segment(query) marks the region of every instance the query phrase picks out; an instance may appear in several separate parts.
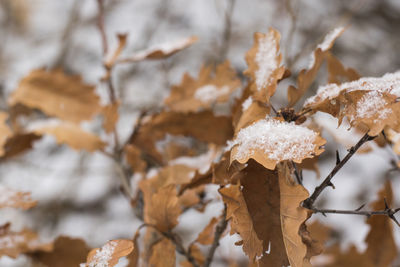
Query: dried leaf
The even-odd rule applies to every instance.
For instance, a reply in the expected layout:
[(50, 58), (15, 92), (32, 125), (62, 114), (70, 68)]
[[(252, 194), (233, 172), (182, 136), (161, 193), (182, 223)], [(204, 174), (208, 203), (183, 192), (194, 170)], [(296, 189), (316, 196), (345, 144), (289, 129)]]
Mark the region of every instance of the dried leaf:
[(333, 46), (334, 41), (344, 32), (345, 28), (343, 27), (339, 27), (334, 29), (326, 35), (323, 41), (317, 47), (313, 52), (310, 63), (307, 69), (301, 70), (297, 78), (297, 88), (293, 86), (289, 86), (288, 91), (288, 96), (289, 106), (292, 107), (296, 104), (305, 93), (315, 79), (319, 69), (323, 61), (329, 53), (329, 49)]
[[(369, 226), (370, 226), (370, 230), (365, 240), (368, 247), (364, 254), (367, 255), (366, 256), (374, 266), (384, 267), (388, 266), (392, 266), (392, 262), (397, 258), (398, 252), (396, 244), (394, 239), (393, 232), (393, 227), (390, 218), (383, 216), (373, 216), (366, 220)], [(385, 198), (389, 206), (393, 203), (393, 194), (390, 181), (387, 181), (383, 189), (379, 192), (379, 196), (376, 202), (372, 203), (372, 210), (383, 210), (386, 208), (383, 199)]]
[(152, 248), (152, 254), (150, 258), (150, 266), (153, 267), (175, 267), (176, 260), (175, 251), (175, 246), (169, 239), (163, 238), (162, 240), (155, 244)]
[[(192, 244), (189, 248), (191, 254), (198, 264), (203, 265), (205, 261), (205, 258), (199, 247), (195, 244)], [(195, 267), (187, 260), (182, 262), (180, 264), (181, 267)]]
[(114, 131), (119, 118), (118, 108), (120, 103), (119, 102), (115, 102), (103, 107), (102, 111), (103, 117), (104, 115), (103, 128), (105, 129), (106, 133), (110, 133)]
[(118, 58), (122, 52), (126, 45), (128, 35), (126, 34), (117, 34), (118, 41), (118, 45), (116, 49), (114, 50), (112, 54), (110, 54), (108, 59), (106, 60), (105, 65), (109, 69), (111, 69), (115, 64)]
[[(240, 118), (235, 126), (235, 134), (237, 134), (241, 129), (246, 127), (252, 124), (257, 121), (265, 118), (270, 112), (270, 107), (258, 101), (252, 101), (252, 98), (250, 98), (251, 103), (247, 108), (244, 104), (243, 107), (242, 114)], [(244, 103), (248, 101), (247, 99)]]
[(134, 144), (143, 152), (145, 152), (154, 158), (162, 161), (161, 157), (155, 146), (156, 141), (161, 140), (168, 134), (176, 135), (191, 136), (201, 141), (221, 145), (225, 145), (227, 140), (232, 139), (233, 131), (230, 117), (222, 116), (216, 116), (210, 111), (205, 111), (203, 112), (185, 114), (174, 112), (163, 112), (152, 117), (139, 127), (135, 135), (131, 139), (130, 143)]
[(9, 104), (13, 106), (18, 104), (22, 104), (31, 108), (39, 109), (50, 116), (55, 116), (59, 118), (77, 123), (82, 121), (91, 119), (96, 113), (100, 111), (99, 97), (95, 92), (95, 87), (84, 83), (79, 76), (69, 76), (60, 70), (55, 70), (47, 71), (42, 69), (32, 70), (32, 72), (22, 79), (17, 89), (14, 91), (9, 99)]
[(9, 207), (12, 208), (19, 208), (25, 210), (29, 209), (35, 206), (36, 206), (37, 202), (31, 199), (31, 194), (28, 192), (22, 192), (11, 189), (0, 185), (0, 209)]
[(125, 240), (121, 239), (119, 240), (112, 240), (108, 242), (100, 248), (97, 248), (90, 251), (87, 257), (86, 264), (82, 266), (89, 267), (100, 267), (104, 266), (111, 267), (115, 266), (118, 262), (120, 258), (129, 255), (133, 251), (134, 247), (132, 240)]
[(52, 250), (52, 244), (45, 244), (40, 242), (36, 233), (28, 229), (25, 229), (19, 232), (15, 232), (10, 230), (10, 224), (7, 224), (0, 226), (0, 256), (8, 256), (12, 258), (17, 258), (19, 254), (28, 253), (39, 251), (48, 251)]
[(84, 131), (78, 126), (72, 123), (64, 122), (59, 123), (46, 125), (45, 126), (36, 128), (33, 132), (39, 135), (44, 135), (46, 134), (54, 136), (59, 144), (66, 144), (72, 148), (78, 150), (85, 150), (91, 152), (105, 148), (105, 143), (97, 136), (91, 133)]
[(147, 167), (147, 163), (141, 158), (141, 152), (136, 146), (129, 144), (127, 145), (126, 145), (124, 149), (125, 155), (126, 160), (130, 166), (133, 172), (143, 172), (145, 171)]
[(255, 100), (268, 103), (270, 98), (275, 92), (279, 80), (282, 79), (285, 69), (281, 64), (282, 56), (279, 52), (279, 47), (280, 35), (278, 31), (272, 28), (270, 28), (268, 33), (266, 34), (256, 32), (254, 35), (254, 46), (246, 53), (246, 61), (249, 68), (243, 73), (247, 76), (250, 77), (251, 81), (250, 89)]
[(137, 52), (131, 56), (126, 58), (122, 58), (118, 60), (118, 63), (122, 63), (135, 62), (144, 60), (149, 59), (161, 59), (166, 58), (190, 46), (195, 43), (199, 39), (195, 36), (190, 37), (174, 41), (174, 42), (160, 44), (142, 51)]
[(324, 150), (321, 148), (326, 142), (319, 134), (305, 127), (297, 125), (294, 122), (290, 123), (281, 121), (273, 118), (267, 117), (266, 119), (260, 120), (247, 127), (241, 129), (231, 144), (233, 147), (231, 153), (231, 163), (235, 160), (241, 163), (245, 163), (251, 158), (255, 160), (267, 168), (272, 170), (275, 169), (276, 164), (282, 161), (289, 160), (293, 161), (297, 163), (301, 163), (303, 159), (308, 158), (321, 154)]
[(32, 133), (17, 133), (19, 134), (15, 134), (8, 139), (4, 147), (5, 154), (3, 154), (2, 158), (10, 158), (18, 155), (32, 148), (33, 146), (34, 141), (35, 141), (41, 138), (41, 135), (39, 135)]
[(208, 245), (212, 244), (214, 239), (215, 229), (219, 221), (217, 217), (213, 217), (207, 225), (203, 230), (198, 236), (196, 240), (196, 242), (197, 242), (203, 245)]
[(50, 251), (41, 251), (30, 254), (29, 256), (35, 260), (46, 266), (51, 267), (74, 267), (79, 266), (80, 263), (85, 261), (86, 257), (90, 250), (89, 248), (83, 240), (64, 236), (59, 236), (54, 242), (54, 248)]
[(11, 130), (6, 123), (6, 122), (8, 118), (8, 114), (4, 112), (0, 112), (0, 156), (2, 156), (5, 154), (5, 150), (4, 147), (6, 144), (8, 138), (12, 136), (12, 132)]
[(159, 189), (156, 193), (152, 195), (150, 202), (145, 203), (145, 213), (144, 217), (146, 223), (150, 224), (155, 225), (157, 229), (163, 232), (166, 232), (173, 229), (178, 223), (178, 218), (181, 212), (181, 209), (179, 205), (179, 201), (176, 190), (175, 185), (169, 185)]
[(326, 253), (328, 257), (328, 262), (323, 264), (321, 267), (352, 267), (356, 266), (371, 267), (375, 267), (368, 257), (359, 252), (353, 244), (346, 252), (342, 252), (339, 245), (337, 245), (328, 249)]
[(168, 106), (170, 110), (177, 112), (195, 112), (206, 109), (211, 109), (215, 103), (224, 103), (228, 101), (232, 92), (239, 88), (241, 84), (240, 80), (237, 77), (235, 70), (231, 67), (229, 62), (227, 61), (216, 67), (214, 75), (212, 66), (207, 67), (203, 66), (200, 71), (198, 78), (192, 78), (187, 72), (183, 77), (181, 84), (172, 87), (170, 95), (165, 101), (166, 106)]
[(343, 64), (339, 61), (339, 59), (334, 56), (330, 53), (328, 53), (326, 58), (329, 77), (328, 78), (328, 83), (331, 83), (340, 84), (344, 82), (352, 81), (357, 80), (362, 77), (353, 69), (351, 68), (345, 68)]

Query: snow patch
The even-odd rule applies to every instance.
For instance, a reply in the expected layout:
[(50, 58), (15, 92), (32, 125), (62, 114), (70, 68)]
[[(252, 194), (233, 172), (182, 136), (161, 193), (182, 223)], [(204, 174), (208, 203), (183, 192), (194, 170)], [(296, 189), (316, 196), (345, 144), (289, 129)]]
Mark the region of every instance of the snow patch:
[(256, 64), (257, 62), (258, 69), (255, 74), (256, 78), (256, 86), (259, 91), (271, 82), (271, 75), (276, 68), (278, 67), (278, 63), (276, 59), (278, 52), (276, 42), (274, 38), (273, 34), (267, 34), (266, 36), (258, 40), (258, 51), (255, 58)]
[(245, 158), (253, 156), (255, 150), (262, 150), (270, 159), (279, 161), (284, 160), (291, 160), (305, 158), (312, 155), (316, 147), (314, 143), (317, 137), (317, 133), (305, 127), (299, 126), (292, 122), (291, 123), (278, 121), (267, 117), (266, 119), (260, 120), (249, 126), (240, 130), (235, 140), (230, 144), (237, 145), (237, 158)]
[[(369, 118), (375, 116), (378, 112), (379, 114), (379, 119), (385, 119), (391, 113), (391, 109), (384, 107), (388, 104), (386, 100), (383, 98), (381, 93), (377, 91), (371, 91), (366, 94), (358, 101), (356, 109), (356, 116), (360, 118)], [(374, 122), (378, 122), (378, 119), (375, 119)]]
[(214, 85), (210, 84), (208, 84), (197, 89), (194, 95), (194, 97), (204, 103), (207, 103), (214, 102), (221, 96), (225, 95), (229, 93), (229, 88), (228, 86), (218, 87)]
[(111, 259), (114, 252), (115, 247), (117, 246), (117, 242), (113, 241), (111, 241), (104, 245), (101, 249), (97, 250), (97, 251), (93, 258), (89, 263), (85, 265), (80, 264), (82, 265), (79, 267), (108, 267), (109, 265), (108, 263), (110, 259)]
[(242, 104), (242, 112), (246, 111), (251, 105), (253, 102), (253, 100), (251, 96), (249, 96)]

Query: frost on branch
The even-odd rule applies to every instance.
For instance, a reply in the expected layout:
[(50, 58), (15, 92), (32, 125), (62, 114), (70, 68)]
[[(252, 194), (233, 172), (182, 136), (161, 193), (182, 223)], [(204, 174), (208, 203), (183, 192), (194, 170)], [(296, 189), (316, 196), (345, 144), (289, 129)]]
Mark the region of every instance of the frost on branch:
[(134, 247), (133, 242), (129, 240), (114, 240), (107, 242), (104, 246), (100, 248), (94, 249), (90, 251), (87, 257), (87, 262), (80, 265), (82, 267), (111, 267), (115, 266), (120, 258), (129, 255), (133, 251)]
[(378, 134), (387, 126), (397, 131), (400, 131), (400, 124), (397, 118), (400, 113), (400, 107), (396, 99), (400, 96), (400, 72), (388, 74), (378, 78), (372, 77), (364, 78), (351, 82), (344, 83), (340, 85), (334, 84), (328, 84), (319, 88), (316, 95), (306, 100), (304, 107), (306, 109), (310, 109), (315, 112), (320, 111), (328, 113), (339, 118), (340, 122), (346, 116), (352, 125), (364, 125), (368, 127), (369, 131), (369, 135), (374, 136)]
[(14, 208), (19, 208), (25, 210), (29, 209), (37, 205), (37, 201), (31, 200), (31, 196), (29, 192), (22, 192), (7, 188), (1, 185), (0, 186), (0, 209), (9, 207)]
[(197, 78), (192, 77), (186, 73), (179, 85), (172, 86), (170, 96), (165, 101), (166, 106), (172, 111), (181, 112), (197, 112), (203, 109), (210, 109), (215, 103), (227, 103), (232, 93), (240, 87), (241, 83), (236, 74), (235, 70), (231, 67), (229, 62), (227, 61), (219, 65), (215, 69), (215, 74), (212, 66), (203, 66)]
[(251, 157), (266, 168), (273, 170), (278, 162), (290, 160), (300, 164), (302, 160), (306, 158), (311, 158), (324, 152), (321, 146), (325, 144), (325, 140), (317, 133), (305, 127), (296, 125), (294, 122), (290, 123), (268, 117), (254, 123), (251, 125), (241, 129), (231, 144), (233, 146), (231, 154), (231, 162), (235, 160), (241, 163), (246, 163)]
[(279, 52), (279, 46), (280, 36), (279, 32), (272, 28), (270, 28), (268, 34), (258, 33), (258, 32), (254, 34), (254, 46), (246, 53), (246, 61), (248, 65), (248, 69), (243, 73), (251, 78), (251, 90), (253, 93), (255, 98), (263, 102), (269, 102), (270, 97), (274, 94), (279, 80), (282, 79), (285, 69), (281, 64), (282, 56)]

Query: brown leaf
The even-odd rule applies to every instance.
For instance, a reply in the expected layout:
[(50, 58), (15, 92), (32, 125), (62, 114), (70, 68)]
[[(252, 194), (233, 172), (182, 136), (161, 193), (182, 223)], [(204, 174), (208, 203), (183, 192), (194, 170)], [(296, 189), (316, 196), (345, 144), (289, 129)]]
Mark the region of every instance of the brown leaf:
[(181, 114), (183, 113), (171, 112), (163, 112), (152, 117), (147, 120), (140, 126), (136, 133), (131, 139), (130, 143), (134, 144), (140, 149), (153, 157), (162, 161), (161, 157), (155, 146), (156, 141), (161, 140), (165, 137), (167, 133), (174, 135), (192, 136), (200, 141), (221, 145), (225, 145), (227, 140), (231, 139), (233, 134), (233, 130), (230, 117), (222, 116), (216, 116), (210, 111), (202, 111), (204, 112)]
[(9, 207), (12, 208), (19, 208), (25, 210), (29, 209), (37, 205), (37, 201), (32, 200), (30, 192), (22, 192), (14, 190), (10, 188), (7, 188), (3, 186), (0, 186), (0, 209)]
[[(398, 250), (394, 239), (393, 232), (393, 226), (391, 221), (389, 217), (383, 216), (373, 216), (366, 220), (369, 226), (370, 226), (370, 230), (367, 236), (365, 241), (368, 247), (364, 254), (368, 257), (373, 265), (377, 267), (382, 267), (391, 266), (392, 262), (397, 258)], [(372, 210), (385, 210), (385, 205), (383, 199), (385, 198), (389, 206), (393, 203), (393, 194), (391, 186), (391, 182), (388, 180), (385, 184), (384, 188), (379, 192), (379, 196), (376, 202), (372, 203)]]
[[(189, 248), (189, 250), (191, 254), (198, 264), (203, 265), (205, 261), (205, 258), (199, 247), (195, 244), (192, 244)], [(180, 266), (183, 267), (193, 267), (193, 264), (192, 264), (187, 260), (182, 262), (181, 261)]]
[(105, 143), (97, 136), (91, 133), (84, 131), (78, 126), (72, 123), (65, 122), (61, 122), (54, 125), (48, 125), (38, 128), (33, 131), (35, 134), (42, 135), (48, 134), (54, 136), (59, 144), (66, 144), (72, 148), (78, 150), (85, 150), (91, 152), (105, 148)]
[(228, 101), (232, 93), (241, 86), (241, 82), (237, 77), (235, 70), (231, 67), (229, 62), (227, 61), (215, 67), (215, 75), (211, 66), (201, 68), (198, 78), (192, 78), (187, 72), (183, 77), (181, 84), (172, 87), (170, 95), (165, 101), (166, 106), (168, 106), (170, 110), (177, 112), (196, 112), (201, 110), (210, 109), (217, 103), (224, 103)]
[[(265, 118), (270, 112), (270, 107), (265, 105), (265, 104), (258, 101), (253, 101), (250, 97), (251, 104), (247, 107), (243, 105), (242, 114), (240, 118), (235, 126), (235, 134), (237, 134), (241, 129), (246, 127), (252, 124), (257, 121)], [(244, 102), (249, 101), (248, 99)]]
[(176, 259), (175, 250), (175, 246), (169, 239), (165, 238), (162, 239), (162, 240), (155, 244), (152, 248), (152, 254), (150, 258), (150, 266), (153, 267), (175, 267)]
[(196, 240), (196, 242), (197, 242), (203, 245), (208, 245), (212, 244), (214, 239), (215, 229), (219, 221), (217, 217), (213, 217), (208, 224), (198, 236)]
[(353, 244), (346, 252), (342, 252), (339, 245), (335, 245), (334, 247), (330, 248), (326, 253), (328, 256), (327, 262), (320, 267), (352, 267), (356, 266), (371, 267), (375, 267), (368, 257), (359, 252)]
[(181, 39), (173, 42), (161, 44), (155, 46), (142, 51), (137, 52), (131, 56), (126, 58), (122, 58), (118, 60), (118, 63), (124, 63), (135, 62), (144, 60), (149, 59), (161, 59), (166, 58), (190, 46), (198, 40), (197, 36), (192, 36), (187, 38)]
[(87, 257), (86, 264), (87, 267), (92, 266), (100, 267), (103, 266), (107, 266), (111, 267), (115, 266), (118, 262), (120, 258), (129, 255), (133, 251), (134, 247), (132, 240), (125, 240), (121, 239), (119, 240), (112, 240), (108, 242), (100, 248), (97, 248), (90, 251)]
[(52, 250), (52, 244), (45, 244), (40, 242), (36, 233), (28, 229), (25, 229), (19, 232), (15, 232), (10, 230), (10, 224), (6, 224), (1, 226), (0, 227), (0, 256), (8, 256), (12, 258), (17, 258), (20, 254), (33, 252), (38, 251), (48, 251)]
[(3, 156), (5, 153), (4, 147), (6, 144), (8, 138), (12, 136), (12, 132), (8, 125), (7, 126), (6, 122), (8, 118), (8, 114), (5, 112), (0, 112), (0, 156)]
[(128, 35), (126, 34), (117, 34), (118, 42), (118, 44), (117, 48), (113, 51), (113, 53), (109, 55), (109, 57), (104, 64), (109, 69), (111, 69), (115, 64), (118, 58), (122, 52), (126, 45)]
[(256, 32), (254, 35), (254, 45), (246, 54), (246, 61), (249, 68), (243, 73), (250, 78), (251, 82), (250, 90), (252, 91), (253, 98), (262, 102), (269, 103), (269, 99), (275, 92), (278, 81), (284, 76), (285, 68), (279, 64), (281, 64), (282, 56), (279, 52), (279, 47), (280, 35), (278, 31), (272, 28), (270, 28), (267, 34)]
[(126, 145), (124, 149), (125, 155), (126, 160), (130, 166), (133, 172), (143, 172), (145, 171), (147, 167), (147, 163), (141, 158), (141, 152), (136, 146), (129, 144), (127, 145)]
[(144, 213), (145, 222), (149, 224), (155, 225), (156, 228), (162, 232), (166, 232), (173, 229), (178, 223), (178, 218), (181, 212), (181, 209), (179, 205), (179, 201), (176, 190), (175, 185), (169, 185), (159, 189), (156, 193), (151, 196), (151, 201), (146, 203), (145, 204), (145, 215)]
[(344, 82), (352, 81), (356, 80), (360, 78), (360, 76), (357, 72), (357, 71), (351, 68), (345, 68), (338, 58), (337, 58), (330, 53), (328, 53), (326, 58), (329, 77), (328, 78), (328, 83), (331, 83), (340, 84)]
[(32, 72), (22, 79), (17, 89), (14, 91), (9, 99), (9, 104), (13, 106), (17, 104), (22, 104), (31, 108), (39, 109), (50, 116), (55, 116), (61, 119), (71, 121), (77, 123), (82, 121), (91, 119), (96, 113), (100, 111), (99, 97), (95, 92), (95, 87), (84, 83), (79, 76), (68, 76), (61, 70), (55, 70), (47, 71), (43, 69), (32, 70)]
[(33, 146), (33, 142), (41, 138), (41, 135), (39, 135), (32, 133), (17, 133), (19, 134), (15, 134), (8, 139), (4, 147), (5, 154), (3, 154), (2, 158), (10, 158), (18, 155), (32, 148)]
[(289, 106), (292, 107), (297, 103), (311, 85), (315, 79), (319, 69), (323, 61), (329, 53), (329, 49), (333, 46), (334, 41), (344, 32), (345, 28), (339, 27), (334, 29), (326, 35), (323, 41), (317, 47), (313, 52), (312, 56), (311, 61), (307, 69), (301, 70), (297, 78), (297, 88), (293, 86), (289, 86), (288, 91), (288, 96)]
[(104, 117), (103, 126), (104, 130), (105, 128), (106, 133), (110, 133), (114, 131), (115, 128), (119, 118), (118, 108), (120, 103), (119, 102), (115, 102), (103, 107), (102, 109), (102, 113)]
[(86, 260), (86, 257), (90, 250), (84, 241), (80, 239), (67, 237), (65, 236), (59, 236), (54, 242), (54, 248), (50, 251), (41, 251), (33, 253), (28, 256), (32, 257), (35, 260), (49, 267), (75, 267)]
[(232, 143), (233, 147), (231, 151), (231, 163), (235, 160), (243, 164), (251, 158), (262, 164), (266, 168), (273, 170), (280, 161), (290, 160), (300, 164), (304, 158), (311, 158), (322, 153), (324, 151), (322, 147), (326, 142), (319, 134), (303, 126), (297, 125), (294, 122), (290, 123), (273, 118), (267, 117), (266, 119), (260, 120), (246, 127), (241, 129)]

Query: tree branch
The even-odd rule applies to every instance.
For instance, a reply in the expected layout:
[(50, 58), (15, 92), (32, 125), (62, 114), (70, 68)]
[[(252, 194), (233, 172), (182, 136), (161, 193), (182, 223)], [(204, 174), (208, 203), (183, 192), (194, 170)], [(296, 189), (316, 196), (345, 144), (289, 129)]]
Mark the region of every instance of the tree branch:
[(227, 226), (228, 221), (226, 219), (227, 210), (227, 206), (225, 205), (224, 204), (224, 209), (223, 211), (222, 218), (218, 224), (215, 231), (214, 238), (213, 242), (208, 254), (205, 262), (203, 265), (203, 267), (209, 267), (212, 261), (216, 250), (219, 245), (219, 241), (221, 237)]
[(334, 186), (331, 182), (332, 179), (335, 175), (347, 162), (363, 144), (375, 138), (370, 136), (366, 133), (358, 142), (355, 146), (351, 147), (348, 151), (348, 154), (341, 160), (337, 157), (337, 162), (335, 167), (318, 187), (316, 187), (312, 195), (303, 202), (303, 207), (307, 208), (311, 210), (314, 208), (313, 205), (315, 201), (325, 188), (329, 186)]

